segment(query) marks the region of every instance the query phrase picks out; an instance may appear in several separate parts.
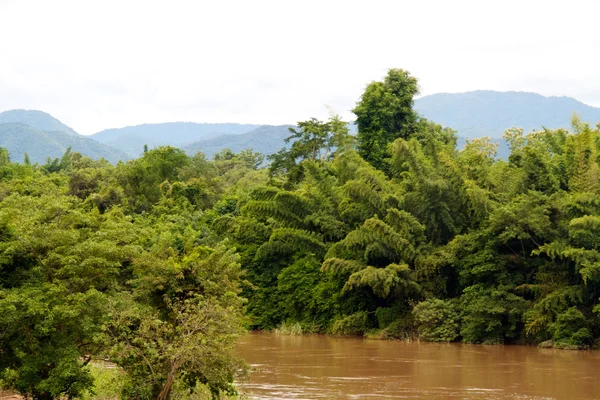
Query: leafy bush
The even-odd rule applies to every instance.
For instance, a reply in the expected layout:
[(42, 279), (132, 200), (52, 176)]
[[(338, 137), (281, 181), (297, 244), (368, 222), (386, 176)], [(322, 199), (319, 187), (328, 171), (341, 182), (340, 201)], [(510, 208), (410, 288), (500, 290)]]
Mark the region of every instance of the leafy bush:
[(462, 323), (460, 332), (464, 342), (471, 343), (501, 344), (508, 340), (515, 339), (520, 332), (519, 328), (524, 310), (526, 309), (527, 303), (524, 299), (510, 292), (500, 289), (485, 289), (481, 284), (466, 288), (461, 299), (462, 313)]
[(369, 321), (367, 312), (362, 311), (350, 315), (336, 320), (333, 325), (332, 329), (332, 333), (342, 335), (362, 335), (366, 332), (369, 327)]
[(552, 324), (554, 346), (558, 348), (572, 349), (583, 348), (588, 348), (593, 338), (591, 331), (588, 327), (588, 323), (585, 317), (581, 311), (574, 307), (573, 307), (558, 316), (556, 322)]
[(459, 323), (459, 315), (454, 304), (449, 301), (445, 301), (438, 299), (434, 299), (418, 303), (413, 310), (413, 314), (419, 335), (423, 340), (435, 342), (449, 342), (455, 340), (459, 335), (460, 324)]

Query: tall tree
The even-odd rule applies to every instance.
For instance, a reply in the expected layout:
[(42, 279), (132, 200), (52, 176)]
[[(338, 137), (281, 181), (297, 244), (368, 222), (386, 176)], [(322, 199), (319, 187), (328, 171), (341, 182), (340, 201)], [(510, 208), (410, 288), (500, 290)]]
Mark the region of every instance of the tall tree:
[(271, 174), (286, 173), (289, 182), (296, 183), (302, 179), (304, 172), (302, 161), (329, 161), (334, 157), (335, 153), (349, 148), (352, 142), (347, 125), (338, 115), (332, 113), (328, 121), (324, 122), (314, 118), (307, 121), (298, 122), (298, 128), (289, 128), (291, 135), (285, 139), (286, 144), (291, 142), (290, 148), (283, 148), (278, 152), (269, 156), (271, 161), (270, 170)]
[(418, 114), (413, 110), (414, 98), (419, 92), (418, 80), (407, 71), (400, 69), (390, 69), (384, 80), (370, 83), (365, 90), (353, 111), (356, 116), (356, 122), (358, 126), (358, 140), (357, 147), (360, 155), (378, 169), (387, 170), (385, 159), (389, 156), (388, 147), (396, 138), (408, 139), (414, 134), (418, 127)]

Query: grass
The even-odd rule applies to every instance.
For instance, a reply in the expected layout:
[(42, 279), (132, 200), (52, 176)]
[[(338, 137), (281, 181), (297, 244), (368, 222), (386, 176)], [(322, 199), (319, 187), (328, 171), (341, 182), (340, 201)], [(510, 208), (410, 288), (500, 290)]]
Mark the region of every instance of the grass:
[(282, 323), (279, 327), (273, 330), (273, 332), (279, 335), (297, 335), (310, 334), (321, 333), (320, 327), (316, 324), (312, 323), (308, 323), (292, 322), (287, 321)]
[(297, 322), (283, 322), (279, 327), (274, 330), (275, 333), (279, 335), (301, 335), (305, 332), (301, 324)]
[(115, 400), (119, 399), (124, 380), (125, 380), (124, 372), (112, 364), (101, 362), (96, 362), (91, 365), (90, 369), (95, 383), (94, 394), (90, 393), (83, 397), (84, 400)]

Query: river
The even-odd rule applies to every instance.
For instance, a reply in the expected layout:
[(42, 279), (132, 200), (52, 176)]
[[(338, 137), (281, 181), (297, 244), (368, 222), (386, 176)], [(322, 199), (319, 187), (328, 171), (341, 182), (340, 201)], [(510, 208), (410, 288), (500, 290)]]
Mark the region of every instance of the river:
[(238, 348), (239, 354), (253, 367), (249, 377), (240, 382), (241, 391), (251, 399), (494, 399), (576, 400), (600, 399), (600, 351), (565, 351), (522, 346), (492, 346), (369, 340), (357, 338), (341, 338), (317, 335), (297, 336), (278, 335), (271, 333), (256, 332), (244, 336)]

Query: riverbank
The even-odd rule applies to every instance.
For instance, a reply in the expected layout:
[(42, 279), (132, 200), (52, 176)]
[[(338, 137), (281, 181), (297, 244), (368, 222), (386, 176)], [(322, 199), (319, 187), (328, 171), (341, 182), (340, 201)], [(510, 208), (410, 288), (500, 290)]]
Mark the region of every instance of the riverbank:
[(5, 392), (0, 390), (0, 400), (22, 400), (25, 399), (21, 396), (12, 392)]
[[(123, 378), (123, 374), (114, 364), (102, 361), (93, 362), (90, 367), (91, 373), (94, 379), (95, 393), (93, 394), (89, 393), (81, 398), (85, 400), (118, 400), (122, 386)], [(0, 400), (22, 400), (25, 398), (14, 392), (10, 391), (3, 391), (0, 386)]]
[[(83, 400), (119, 400), (124, 381), (124, 372), (119, 369), (116, 365), (108, 362), (99, 361), (91, 363), (91, 372), (94, 379), (94, 393), (89, 393), (80, 398)], [(192, 396), (187, 393), (173, 393), (171, 400), (213, 400), (210, 392), (205, 386), (199, 385), (196, 391)], [(3, 391), (0, 386), (0, 400), (26, 400), (23, 396), (11, 391)], [(218, 400), (246, 400), (243, 395), (233, 397), (224, 395)]]
[[(369, 331), (363, 334), (357, 335), (337, 335), (329, 333), (325, 333), (311, 330), (299, 323), (283, 323), (277, 328), (270, 330), (258, 330), (254, 332), (266, 332), (281, 335), (297, 336), (300, 335), (322, 335), (336, 337), (341, 337), (360, 338), (372, 340), (389, 340), (409, 342), (440, 343), (463, 343), (458, 341), (442, 342), (435, 342), (423, 340), (415, 333), (411, 334), (407, 333), (401, 336), (390, 335), (390, 333), (384, 329)], [(556, 343), (551, 340), (547, 340), (539, 343), (523, 343), (525, 342), (505, 343), (488, 342), (480, 343), (467, 343), (471, 345), (514, 346), (519, 346), (536, 347), (542, 349), (573, 350), (600, 350), (600, 341), (596, 341), (591, 346), (576, 345), (565, 343)]]

